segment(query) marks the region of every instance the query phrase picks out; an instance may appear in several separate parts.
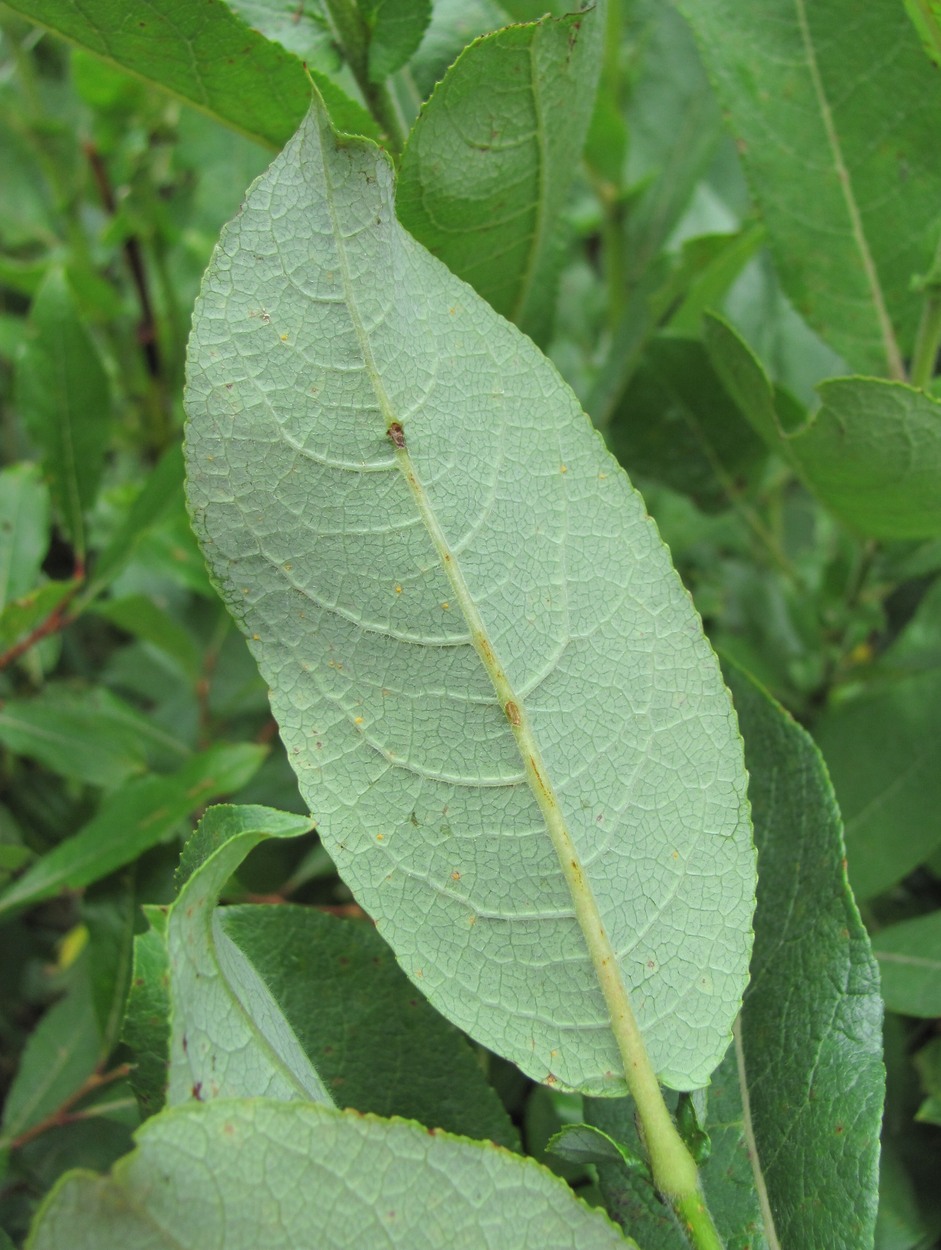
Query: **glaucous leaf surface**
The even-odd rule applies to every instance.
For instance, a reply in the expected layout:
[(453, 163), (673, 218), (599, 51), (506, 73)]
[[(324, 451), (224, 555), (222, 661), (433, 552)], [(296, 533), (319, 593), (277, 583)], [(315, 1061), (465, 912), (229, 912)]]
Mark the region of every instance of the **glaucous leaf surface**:
[(310, 907), (227, 906), (218, 913), (222, 932), (244, 953), (276, 1000), (337, 1106), (387, 1116), (398, 1116), (473, 1138), (488, 1139), (512, 1149), (519, 1147), (518, 1135), (492, 1086), (487, 1081), (478, 1056), (459, 1032), (432, 1009), (395, 964), (393, 954), (371, 924), (340, 919)]
[[(846, 882), (839, 815), (820, 755), (804, 730), (738, 669), (727, 672), (743, 731), (758, 854), (759, 879), (752, 972), (733, 1046), (709, 1086), (705, 1124), (713, 1149), (701, 1172), (706, 1195), (729, 1250), (819, 1246), (853, 1250), (872, 1245), (878, 1186), (879, 1137), (884, 1092), (878, 976), (865, 931)], [(649, 1250), (680, 1250), (684, 1242), (648, 1183), (622, 1168), (606, 1164), (598, 1169), (608, 1210)], [(613, 1136), (636, 1145), (630, 1100), (591, 1100), (587, 1104), (588, 1118)]]
[(893, 925), (878, 931), (873, 938), (873, 951), (879, 963), (883, 998), (889, 1010), (912, 1016), (933, 1019), (941, 1017), (941, 912), (935, 912)]
[(102, 360), (62, 270), (53, 268), (44, 281), (30, 309), (29, 331), (16, 366), (16, 398), (24, 425), (42, 455), (44, 469), (58, 521), (80, 557), (85, 555), (85, 517), (96, 499), (112, 424), (110, 389)]
[(255, 773), (266, 755), (265, 748), (250, 744), (220, 744), (193, 757), (175, 773), (165, 776), (150, 776), (130, 782), (104, 800), (96, 815), (81, 829), (38, 860), (0, 896), (0, 917), (50, 897), (65, 889), (76, 889), (98, 880), (137, 858), (146, 850), (170, 835), (190, 813), (212, 800), (242, 788)]
[(810, 4), (803, 0), (762, 0), (743, 9), (727, 0), (681, 1), (679, 8), (691, 25), (734, 136), (764, 219), (782, 282), (801, 315), (856, 369), (901, 380), (905, 375), (903, 359), (911, 350), (921, 305), (910, 279), (928, 270), (937, 243), (941, 172), (937, 159), (937, 117), (941, 101), (941, 84), (921, 50), (902, 3), (858, 8), (854, 0)]
[(530, 343), (402, 230), (394, 216), (391, 167), (374, 145), (336, 136), (318, 105), (224, 233), (204, 282), (190, 345), (187, 403), (190, 507), (213, 576), (259, 662), (300, 787), (338, 868), (412, 977), (442, 1013), (537, 1078), (597, 1092), (622, 1093), (621, 1061), (582, 924), (593, 915), (604, 925), (656, 1070), (671, 1086), (703, 1085), (725, 1048), (746, 975), (754, 877), (740, 741), (714, 656), (643, 505), (554, 370)]
[(574, 178), (592, 111), (600, 61), (604, 6), (598, 4), (592, 12), (509, 27), (475, 41), (461, 54), (423, 108), (404, 150), (397, 185), (397, 212), (406, 228), (504, 315), (537, 340), (545, 339), (550, 328), (561, 261), (561, 214)]
[(576, 1199), (565, 1183), (542, 1167), (491, 1144), (433, 1133), (408, 1121), (387, 1121), (317, 1105), (256, 1099), (184, 1105), (150, 1119), (136, 1135), (137, 1149), (117, 1164), (109, 1177), (73, 1171), (57, 1186), (40, 1211), (27, 1244), (28, 1250), (193, 1250), (225, 1245), (225, 1250), (335, 1250), (353, 1245), (362, 1250), (555, 1250), (638, 1250), (603, 1214)]
[[(175, 95), (239, 131), (271, 146), (281, 146), (293, 131), (309, 105), (310, 82), (300, 59), (247, 25), (223, 3), (194, 5), (190, 0), (153, 0), (130, 17), (124, 0), (14, 0), (8, 7), (28, 20), (38, 24)], [(310, 69), (338, 127), (358, 133), (376, 134), (376, 127), (367, 111), (327, 78)]]
[(880, 538), (903, 539), (933, 536), (941, 530), (941, 403), (913, 387), (876, 378), (834, 378), (819, 385), (820, 408), (795, 429), (787, 409), (795, 404), (773, 389), (760, 362), (728, 323), (709, 313), (705, 319), (705, 341), (716, 370), (748, 420), (771, 447), (786, 458), (828, 508), (854, 529)]
[(311, 830), (310, 819), (264, 807), (221, 805), (208, 809), (188, 847), (180, 868), (189, 873), (169, 913), (167, 927), (171, 1032), (167, 1101), (171, 1105), (193, 1098), (200, 1100), (245, 1096), (321, 1101), (331, 1104), (333, 1100), (272, 995), (238, 946), (226, 936), (215, 911), (219, 893), (250, 850), (269, 837), (299, 837)]

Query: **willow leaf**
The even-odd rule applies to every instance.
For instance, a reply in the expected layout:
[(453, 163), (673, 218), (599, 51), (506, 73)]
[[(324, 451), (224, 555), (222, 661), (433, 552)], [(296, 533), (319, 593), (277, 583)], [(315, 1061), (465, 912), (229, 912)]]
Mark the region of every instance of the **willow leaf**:
[(337, 866), (412, 978), (444, 1015), (539, 1079), (601, 1093), (624, 1092), (625, 1019), (625, 989), (654, 1069), (669, 1085), (702, 1086), (727, 1046), (747, 973), (754, 875), (741, 745), (727, 692), (697, 617), (641, 501), (551, 365), (528, 340), (411, 238), (395, 221), (390, 164), (373, 144), (336, 135), (317, 104), (291, 143), (254, 187), (214, 253), (195, 314), (186, 395), (189, 506), (214, 578), (261, 665), (291, 762)]

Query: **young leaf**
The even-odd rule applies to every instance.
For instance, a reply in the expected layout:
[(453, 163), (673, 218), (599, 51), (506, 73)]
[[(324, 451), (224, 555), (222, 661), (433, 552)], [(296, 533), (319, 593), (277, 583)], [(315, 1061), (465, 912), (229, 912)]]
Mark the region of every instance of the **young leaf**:
[(426, 103), (404, 150), (398, 181), (397, 212), (407, 229), (503, 314), (539, 341), (548, 336), (560, 264), (560, 215), (575, 175), (592, 111), (599, 67), (604, 11), (598, 4), (594, 11), (507, 28), (477, 40), (462, 53)]
[(54, 268), (44, 281), (31, 307), (28, 338), (16, 364), (16, 393), (24, 425), (41, 452), (58, 520), (81, 558), (85, 553), (85, 517), (96, 498), (110, 433), (111, 419), (109, 385), (102, 361), (62, 271)]
[(76, 889), (100, 879), (133, 860), (171, 834), (190, 813), (215, 798), (242, 788), (256, 771), (267, 752), (262, 747), (246, 744), (230, 745), (220, 744), (192, 758), (177, 772), (168, 776), (151, 776), (134, 781), (110, 795), (93, 818), (80, 831), (48, 852), (0, 896), (0, 918), (50, 897), (67, 888)]
[(873, 939), (874, 954), (879, 962), (883, 997), (887, 1008), (892, 1011), (929, 1019), (941, 1018), (941, 910), (893, 925), (878, 932)]
[(167, 934), (170, 976), (171, 1029), (168, 1104), (225, 1097), (261, 1095), (285, 1099), (301, 1098), (333, 1104), (330, 1096), (273, 997), (239, 947), (226, 936), (214, 911), (220, 890), (251, 849), (270, 836), (295, 838), (310, 831), (310, 819), (262, 807), (219, 806), (207, 810), (186, 854), (191, 871), (168, 915)]
[(854, 0), (831, 0), (822, 6), (801, 0), (763, 0), (744, 9), (726, 0), (681, 1), (679, 7), (692, 26), (730, 124), (766, 223), (783, 285), (800, 313), (854, 368), (898, 379), (906, 377), (903, 359), (911, 351), (921, 305), (910, 279), (928, 270), (937, 241), (941, 172), (937, 159), (937, 118), (941, 97), (936, 73), (925, 59), (901, 3), (869, 6), (862, 22)]
[(941, 533), (941, 405), (925, 393), (906, 385), (870, 378), (835, 378), (818, 385), (821, 406), (800, 428), (792, 429), (781, 408), (788, 401), (775, 394), (760, 362), (728, 323), (709, 313), (705, 318), (705, 341), (714, 366), (739, 407), (768, 445), (786, 458), (828, 508), (848, 524), (866, 534), (891, 539), (926, 537)]
[(117, 1164), (109, 1178), (78, 1171), (64, 1177), (41, 1208), (26, 1246), (30, 1250), (125, 1250), (132, 1244), (152, 1250), (198, 1250), (224, 1245), (226, 1250), (291, 1250), (316, 1244), (319, 1250), (339, 1250), (355, 1242), (357, 1250), (470, 1250), (627, 1250), (637, 1244), (624, 1238), (603, 1213), (579, 1202), (564, 1182), (536, 1164), (492, 1145), (434, 1133), (406, 1121), (385, 1121), (314, 1104), (223, 1100), (179, 1107), (151, 1119), (136, 1133), (137, 1149)]
[(49, 544), (49, 491), (41, 480), (37, 466), (25, 462), (5, 468), (0, 474), (0, 605), (0, 613), (12, 602), (33, 589)]
[(643, 505), (554, 370), (527, 339), (419, 246), (395, 221), (389, 162), (373, 145), (336, 136), (317, 105), (294, 139), (252, 191), (215, 252), (194, 317), (187, 391), (190, 507), (213, 575), (260, 664), (299, 784), (337, 866), (412, 978), (443, 1014), (538, 1079), (605, 1093), (624, 1092), (623, 1066), (639, 1054), (628, 994), (654, 1069), (670, 1086), (702, 1086), (726, 1047), (746, 975), (754, 878), (740, 740), (713, 654)]
[[(278, 148), (294, 130), (309, 104), (310, 83), (301, 60), (246, 25), (223, 3), (194, 6), (190, 0), (154, 0), (131, 18), (112, 0), (14, 0), (7, 6), (26, 18), (160, 87), (250, 137)], [(338, 127), (355, 133), (376, 134), (376, 127), (368, 113), (326, 77), (311, 71)]]

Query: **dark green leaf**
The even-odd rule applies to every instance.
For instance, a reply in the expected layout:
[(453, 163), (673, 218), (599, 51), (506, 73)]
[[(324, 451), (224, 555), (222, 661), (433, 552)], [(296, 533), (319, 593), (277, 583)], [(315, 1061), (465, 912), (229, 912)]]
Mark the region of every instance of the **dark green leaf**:
[(941, 771), (938, 767), (937, 743), (941, 738), (941, 669), (909, 676), (884, 687), (877, 687), (832, 705), (815, 724), (814, 735), (826, 760), (845, 820), (850, 879), (857, 897), (867, 899), (891, 887), (924, 861), (941, 842)]
[(121, 1038), (133, 1052), (134, 1066), (129, 1076), (144, 1117), (149, 1116), (160, 1110), (164, 1103), (167, 1080), (170, 1029), (169, 963), (166, 945), (167, 909), (151, 906), (143, 909), (151, 927), (134, 937), (131, 980)]
[(941, 84), (922, 54), (902, 4), (868, 5), (863, 22), (855, 0), (830, 0), (825, 4), (808, 4), (803, 0), (761, 0), (744, 8), (728, 0), (682, 0), (679, 7), (693, 27), (764, 216), (782, 282), (798, 310), (857, 370), (903, 379), (903, 359), (911, 350), (920, 309), (910, 279), (928, 269), (937, 241), (941, 172), (937, 158), (937, 120), (941, 99)]
[(0, 615), (0, 652), (5, 652), (21, 641), (58, 612), (62, 612), (81, 584), (78, 580), (49, 582), (19, 599), (8, 603)]
[(174, 505), (179, 506), (182, 500), (183, 466), (180, 445), (175, 443), (162, 457), (147, 477), (107, 545), (98, 557), (91, 576), (88, 597), (98, 593), (121, 571), (132, 557), (141, 541), (154, 525), (164, 517)]
[(746, 1129), (767, 1191), (768, 1209), (781, 1246), (824, 1246), (856, 1250), (871, 1243), (877, 1206), (879, 1139), (884, 1093), (881, 1042), (882, 1007), (876, 966), (846, 878), (840, 816), (822, 759), (807, 734), (740, 672), (728, 673), (744, 737), (759, 866), (755, 949), (736, 1047), (741, 1084), (747, 1095)]
[(761, 364), (728, 323), (710, 314), (705, 317), (705, 340), (713, 364), (740, 409), (771, 448), (782, 454), (828, 507), (844, 521), (864, 533), (883, 538), (925, 538), (941, 531), (941, 404), (924, 393), (906, 385), (869, 378), (835, 378), (818, 386), (822, 407), (798, 428), (785, 396), (774, 392)]
[(132, 875), (127, 873), (127, 879), (121, 880), (111, 888), (93, 891), (83, 901), (81, 914), (88, 934), (87, 956), (88, 974), (93, 1006), (101, 1039), (100, 1060), (105, 1061), (119, 1040), (131, 974), (136, 902), (132, 886)]
[(550, 1139), (546, 1147), (548, 1151), (571, 1163), (602, 1165), (614, 1164), (630, 1171), (649, 1172), (643, 1157), (633, 1149), (591, 1124), (566, 1125)]
[(381, 82), (405, 64), (418, 47), (431, 16), (431, 0), (378, 0), (372, 22), (368, 63), (369, 77), (375, 82)]
[(873, 938), (873, 949), (880, 966), (883, 997), (889, 1010), (917, 1017), (932, 1018), (941, 1017), (941, 912), (936, 912), (899, 923), (879, 931)]
[(28, 699), (10, 699), (0, 707), (0, 741), (11, 750), (41, 763), (53, 772), (95, 785), (113, 787), (132, 776), (145, 772), (155, 746), (164, 752), (171, 746), (178, 762), (187, 752), (143, 715), (103, 687), (74, 688), (62, 683), (50, 683), (38, 695)]
[(609, 444), (623, 465), (634, 475), (651, 477), (689, 495), (706, 511), (717, 511), (730, 506), (746, 490), (750, 477), (766, 458), (765, 445), (744, 418), (724, 388), (701, 344), (691, 339), (659, 337), (648, 344), (642, 362), (606, 431)]
[(4, 1149), (23, 1132), (37, 1125), (75, 1094), (94, 1071), (100, 1056), (101, 1036), (95, 1014), (88, 979), (81, 968), (75, 968), (70, 988), (64, 997), (46, 1012), (30, 1036), (5, 1102), (0, 1133), (0, 1150)]
[(4, 468), (0, 474), (0, 630), (4, 611), (9, 604), (34, 589), (39, 570), (49, 544), (49, 503), (48, 492), (35, 465), (26, 462)]
[(95, 615), (108, 621), (142, 641), (152, 644), (174, 660), (189, 678), (195, 679), (199, 676), (202, 657), (192, 636), (146, 595), (141, 594), (108, 600), (95, 606), (93, 610)]
[(96, 816), (84, 827), (38, 861), (0, 896), (0, 917), (50, 897), (67, 888), (76, 889), (94, 882), (137, 858), (144, 851), (171, 835), (194, 810), (221, 796), (240, 789), (256, 771), (266, 753), (262, 746), (220, 744), (193, 758), (174, 775), (136, 780), (109, 796)]
[(86, 554), (85, 516), (95, 501), (101, 477), (111, 426), (110, 388), (99, 352), (85, 325), (83, 314), (70, 290), (64, 272), (54, 268), (45, 279), (31, 307), (28, 338), (17, 362), (16, 393), (24, 425), (41, 453), (57, 516), (80, 558)]
[[(280, 147), (295, 129), (310, 104), (310, 84), (300, 60), (249, 27), (224, 4), (194, 5), (191, 0), (155, 0), (129, 17), (123, 0), (15, 0), (7, 7), (105, 59), (157, 85), (242, 132), (273, 147)], [(338, 128), (355, 133), (376, 134), (376, 128), (368, 113), (328, 79), (310, 70)]]
[(397, 213), (408, 230), (502, 313), (537, 340), (545, 338), (551, 322), (560, 263), (560, 219), (578, 164), (593, 106), (603, 25), (603, 7), (592, 12), (512, 27), (476, 40), (456, 61), (425, 106), (404, 149), (397, 190)]
[(433, 1011), (400, 970), (388, 946), (370, 925), (342, 920), (305, 907), (226, 907), (219, 915), (223, 932), (245, 953), (268, 987), (338, 1106), (389, 1116), (399, 1116), (469, 1137), (489, 1139), (512, 1148), (518, 1145), (516, 1133), (464, 1037)]

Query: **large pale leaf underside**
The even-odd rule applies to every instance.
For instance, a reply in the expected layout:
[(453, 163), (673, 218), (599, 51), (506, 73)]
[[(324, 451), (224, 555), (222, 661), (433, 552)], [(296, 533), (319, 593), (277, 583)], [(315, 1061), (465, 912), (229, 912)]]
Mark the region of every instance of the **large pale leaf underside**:
[(643, 505), (558, 376), (533, 345), (420, 246), (395, 222), (390, 165), (372, 144), (335, 136), (317, 105), (222, 236), (204, 282), (191, 339), (187, 403), (190, 507), (216, 582), (247, 636), (266, 679), (290, 759), (336, 865), (412, 977), (445, 1015), (535, 1077), (604, 1094), (626, 1088), (606, 1006), (545, 812), (550, 808), (572, 845), (567, 871), (580, 876), (609, 937), (655, 1068), (666, 1082), (683, 1088), (704, 1084), (727, 1044), (747, 974), (754, 876), (741, 747), (730, 702), (696, 616)]

